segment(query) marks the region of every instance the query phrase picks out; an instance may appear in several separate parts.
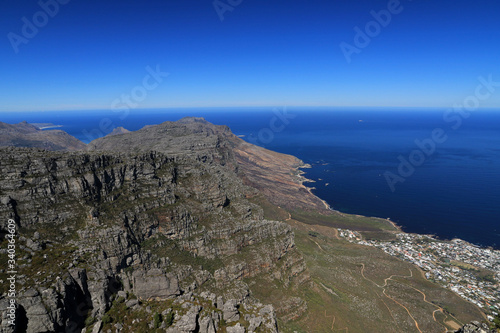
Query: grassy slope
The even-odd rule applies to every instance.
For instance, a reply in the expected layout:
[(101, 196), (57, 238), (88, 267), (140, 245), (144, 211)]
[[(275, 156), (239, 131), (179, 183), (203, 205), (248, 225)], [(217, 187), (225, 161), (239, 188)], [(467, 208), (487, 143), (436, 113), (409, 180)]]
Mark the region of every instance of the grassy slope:
[(441, 332), (458, 328), (459, 325), (483, 317), (477, 307), (463, 300), (452, 292), (426, 280), (420, 270), (415, 266), (388, 255), (379, 249), (353, 244), (337, 238), (335, 228), (340, 227), (362, 231), (365, 237), (390, 238), (395, 229), (387, 220), (338, 213), (328, 216), (305, 212), (289, 212), (264, 202), (260, 199), (253, 199), (264, 208), (266, 217), (283, 220), (294, 227), (296, 244), (306, 261), (313, 282), (311, 286), (305, 288), (280, 290), (280, 286), (265, 284), (263, 280), (255, 291), (255, 295), (263, 301), (278, 304), (284, 296), (299, 296), (308, 302), (308, 311), (298, 319), (280, 323), (281, 330), (285, 332), (330, 332), (334, 331), (363, 332)]

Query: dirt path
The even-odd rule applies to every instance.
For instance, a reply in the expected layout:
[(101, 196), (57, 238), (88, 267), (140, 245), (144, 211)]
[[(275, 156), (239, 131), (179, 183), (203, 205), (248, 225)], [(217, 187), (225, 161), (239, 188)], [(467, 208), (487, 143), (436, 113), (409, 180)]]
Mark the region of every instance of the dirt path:
[(393, 280), (394, 282), (393, 277), (411, 278), (413, 277), (413, 272), (410, 268), (409, 270), (410, 272), (410, 276), (394, 275), (393, 275), (388, 278), (384, 279), (384, 285), (382, 287), (388, 286), (387, 285), (387, 281), (389, 280)]
[(348, 327), (346, 327), (339, 329), (334, 329), (334, 326), (336, 318), (333, 314), (331, 316), (327, 316), (327, 312), (325, 309), (325, 318), (333, 318), (331, 328), (332, 332), (339, 331), (343, 331), (348, 332)]
[(381, 300), (384, 304), (388, 310), (388, 311), (392, 318), (395, 324), (398, 329), (399, 332), (401, 332), (401, 329), (400, 329), (398, 324), (390, 309), (383, 299), (381, 299)]
[[(449, 330), (447, 326), (451, 326), (453, 328), (457, 327), (459, 328), (464, 325), (456, 318), (450, 314), (446, 314), (443, 308), (427, 300), (427, 296), (425, 293), (418, 289), (414, 287), (410, 286), (408, 286), (423, 295), (423, 301), (426, 303), (431, 305), (437, 309), (433, 311), (433, 318), (435, 322), (440, 324), (441, 325), (445, 328), (445, 332)], [(445, 318), (441, 324), (437, 319), (435, 315), (436, 312), (440, 312), (444, 314)], [(450, 317), (454, 319), (452, 320), (447, 318), (449, 318)]]
[(392, 297), (386, 294), (386, 290), (384, 288), (383, 293), (386, 297), (390, 299), (403, 308), (404, 308), (410, 317), (414, 322), (415, 326), (420, 333), (423, 333), (420, 329), (417, 321), (413, 316), (407, 307), (402, 304)]
[(432, 315), (435, 322), (445, 327), (445, 332), (449, 331), (448, 330), (448, 328), (445, 323), (445, 322), (448, 317), (445, 313), (445, 317), (446, 316), (444, 321), (443, 322), (443, 323), (438, 322), (438, 321), (435, 315), (436, 312), (440, 312), (444, 314), (444, 310), (440, 307), (436, 305), (431, 302), (427, 301), (427, 297), (425, 293), (418, 289), (411, 286), (408, 286), (423, 295), (423, 301), (428, 304), (432, 305), (432, 306), (437, 308), (437, 309), (433, 311)]
[[(375, 282), (372, 280), (367, 278), (364, 274), (365, 267), (364, 263), (359, 264), (362, 266), (361, 270), (361, 274), (363, 278), (371, 282), (377, 286), (378, 287), (383, 289), (383, 295), (390, 299), (398, 305), (405, 309), (408, 314), (410, 317), (414, 322), (415, 326), (420, 333), (423, 333), (419, 327), (419, 325), (417, 321), (413, 316), (407, 307), (402, 304), (392, 297), (387, 294), (386, 291), (385, 287), (386, 287), (389, 280), (393, 280), (394, 282), (393, 277), (397, 276), (405, 278), (409, 278), (413, 277), (413, 272), (410, 268), (409, 270), (410, 272), (410, 276), (394, 275), (392, 275), (384, 280), (384, 285), (380, 285)], [(391, 310), (387, 307), (393, 319), (395, 318), (392, 314)]]
[(309, 239), (315, 243), (319, 248), (321, 250), (325, 252), (325, 250), (318, 244), (320, 243), (318, 243), (314, 240), (310, 238)]
[[(412, 288), (423, 296), (423, 301), (428, 304), (436, 308), (432, 313), (433, 320), (440, 325), (444, 327), (444, 332), (448, 332), (448, 327), (456, 328), (455, 327), (460, 328), (463, 324), (456, 318), (450, 314), (446, 314), (443, 308), (427, 300), (427, 295), (422, 291), (414, 287), (409, 285), (404, 285), (411, 288)], [(409, 310), (409, 309), (399, 302), (394, 298), (387, 295), (385, 288), (390, 280), (399, 283), (398, 281), (393, 279), (394, 277), (411, 278), (413, 277), (413, 271), (409, 268), (410, 274), (409, 276), (396, 275), (392, 275), (384, 280), (384, 284), (380, 285), (370, 279), (366, 277), (364, 273), (365, 267), (364, 263), (361, 263), (361, 274), (363, 278), (373, 283), (378, 287), (383, 289), (383, 294), (387, 297), (406, 310), (408, 314), (414, 322), (416, 327), (419, 332), (423, 332), (419, 329), (418, 323)], [(441, 323), (436, 317), (436, 312), (440, 312), (446, 316)], [(391, 315), (395, 322), (396, 321), (389, 307), (384, 302)], [(419, 270), (423, 277), (425, 277), (424, 273), (420, 270)]]
[(364, 274), (365, 267), (364, 263), (359, 264), (362, 266), (361, 273), (361, 274), (363, 277), (365, 279), (371, 282), (377, 286), (381, 288), (386, 287), (387, 285), (387, 281), (389, 280), (393, 280), (393, 277), (412, 278), (413, 276), (413, 271), (410, 269), (409, 268), (410, 274), (409, 276), (396, 275), (392, 275), (384, 280), (384, 285), (380, 285), (375, 282), (372, 280), (367, 278)]

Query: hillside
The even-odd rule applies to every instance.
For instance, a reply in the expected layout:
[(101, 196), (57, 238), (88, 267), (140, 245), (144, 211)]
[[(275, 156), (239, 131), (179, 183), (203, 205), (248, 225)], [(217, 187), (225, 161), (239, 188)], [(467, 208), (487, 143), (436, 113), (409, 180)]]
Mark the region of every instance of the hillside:
[[(327, 210), (323, 202), (304, 188), (298, 167), (303, 166), (300, 160), (245, 143), (224, 126), (213, 125), (200, 118), (186, 118), (176, 122), (168, 122), (138, 131), (109, 136), (93, 141), (82, 151), (64, 152), (12, 147), (0, 148), (0, 230), (5, 235), (9, 219), (14, 219), (17, 230), (17, 330), (31, 332), (115, 332), (328, 332), (346, 329), (351, 332), (441, 332), (482, 317), (478, 308), (424, 278), (418, 268), (375, 249), (350, 243), (338, 237), (336, 228), (348, 226), (372, 237), (392, 238), (395, 228), (385, 220), (343, 214)], [(0, 310), (4, 315), (8, 304), (6, 284), (2, 284)], [(3, 314), (0, 332), (14, 332), (6, 324), (7, 319)], [(2, 267), (6, 267), (8, 256), (5, 250), (0, 257)], [(1, 269), (0, 280), (7, 281), (7, 270)], [(5, 249), (7, 240), (3, 237), (0, 248)], [(28, 125), (24, 124), (22, 130), (32, 133)]]
[(85, 144), (72, 136), (61, 130), (42, 130), (37, 127), (26, 122), (22, 122), (18, 124), (9, 124), (0, 122), (0, 147), (10, 146), (13, 147), (28, 147), (39, 148), (54, 151), (61, 151), (65, 150), (70, 151), (80, 150), (85, 148)]

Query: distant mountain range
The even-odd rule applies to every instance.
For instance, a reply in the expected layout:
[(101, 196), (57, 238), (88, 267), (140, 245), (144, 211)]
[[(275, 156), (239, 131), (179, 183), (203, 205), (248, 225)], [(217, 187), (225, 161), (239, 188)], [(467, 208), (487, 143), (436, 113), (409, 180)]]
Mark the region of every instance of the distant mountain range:
[(85, 144), (72, 136), (61, 130), (41, 130), (40, 128), (28, 123), (25, 121), (17, 124), (9, 124), (0, 122), (0, 146), (24, 147), (39, 148), (54, 151), (72, 151), (85, 149)]

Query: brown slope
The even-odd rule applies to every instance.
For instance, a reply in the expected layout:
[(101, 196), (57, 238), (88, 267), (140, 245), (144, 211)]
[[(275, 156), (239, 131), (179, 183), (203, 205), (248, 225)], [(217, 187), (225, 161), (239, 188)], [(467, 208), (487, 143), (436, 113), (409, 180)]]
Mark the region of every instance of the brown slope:
[(257, 146), (250, 144), (235, 136), (229, 138), (234, 144), (234, 152), (238, 163), (241, 169), (245, 183), (261, 191), (273, 204), (295, 210), (296, 209), (314, 210), (325, 213), (330, 211), (329, 206), (323, 201), (310, 192), (310, 189), (303, 185), (305, 178), (301, 176), (300, 167), (304, 167), (304, 163), (299, 159), (293, 156), (279, 153)]
[(68, 150), (72, 151), (85, 149), (86, 145), (79, 140), (61, 130), (51, 130), (43, 131), (36, 127), (24, 121), (18, 124), (9, 124), (0, 122), (0, 146), (26, 147), (35, 148), (40, 148), (53, 151), (61, 151)]

